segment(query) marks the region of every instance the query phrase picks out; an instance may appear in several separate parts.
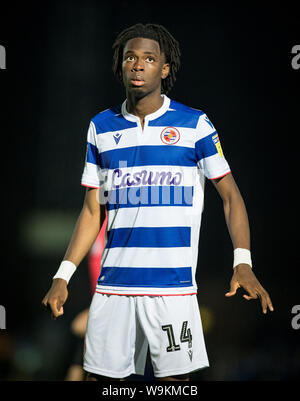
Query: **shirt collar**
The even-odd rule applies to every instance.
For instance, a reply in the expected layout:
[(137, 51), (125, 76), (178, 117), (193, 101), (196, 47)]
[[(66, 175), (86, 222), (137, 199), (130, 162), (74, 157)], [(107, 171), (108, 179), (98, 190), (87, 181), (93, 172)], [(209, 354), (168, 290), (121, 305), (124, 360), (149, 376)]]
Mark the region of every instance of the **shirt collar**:
[[(162, 94), (163, 99), (163, 103), (161, 107), (153, 113), (150, 114), (145, 116), (145, 120), (152, 120), (156, 119), (161, 116), (169, 109), (170, 103), (170, 99), (166, 95)], [(140, 119), (139, 118), (139, 117), (135, 115), (129, 113), (126, 108), (127, 100), (125, 100), (122, 104), (121, 108), (121, 112), (125, 119), (135, 122)]]

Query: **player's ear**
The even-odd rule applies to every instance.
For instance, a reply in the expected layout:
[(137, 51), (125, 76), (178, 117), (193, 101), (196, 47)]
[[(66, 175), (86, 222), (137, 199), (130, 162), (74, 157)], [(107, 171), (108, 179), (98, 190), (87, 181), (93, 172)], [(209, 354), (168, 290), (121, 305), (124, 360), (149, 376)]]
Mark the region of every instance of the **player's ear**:
[(163, 63), (162, 69), (161, 78), (164, 79), (168, 76), (170, 68), (170, 64), (169, 63), (165, 63), (164, 65)]

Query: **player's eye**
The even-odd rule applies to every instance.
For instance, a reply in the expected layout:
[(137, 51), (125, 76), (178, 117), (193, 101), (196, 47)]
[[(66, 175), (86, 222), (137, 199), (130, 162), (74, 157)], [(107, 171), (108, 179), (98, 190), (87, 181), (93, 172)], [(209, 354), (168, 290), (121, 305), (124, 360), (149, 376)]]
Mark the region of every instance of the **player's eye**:
[(153, 62), (155, 61), (153, 57), (152, 56), (148, 56), (146, 59), (147, 61), (152, 63)]
[(134, 56), (130, 55), (131, 56), (127, 56), (126, 60), (129, 61), (134, 61)]

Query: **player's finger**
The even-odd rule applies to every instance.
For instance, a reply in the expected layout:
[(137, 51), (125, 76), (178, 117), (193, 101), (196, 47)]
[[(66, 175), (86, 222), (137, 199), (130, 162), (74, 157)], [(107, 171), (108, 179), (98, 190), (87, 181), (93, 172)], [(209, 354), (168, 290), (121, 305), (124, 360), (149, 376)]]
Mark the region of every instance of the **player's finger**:
[(269, 308), (269, 310), (273, 312), (274, 310), (274, 308), (271, 300), (268, 294), (267, 299), (267, 304)]
[(274, 308), (270, 297), (267, 291), (263, 289), (262, 292), (263, 311), (266, 314), (268, 307), (270, 311), (274, 311)]
[(265, 294), (262, 294), (260, 297), (261, 304), (262, 310), (262, 311), (265, 315), (267, 312), (267, 302)]
[(268, 307), (272, 312), (274, 309), (271, 300), (268, 293), (264, 290), (263, 291), (260, 297), (261, 299), (262, 310), (265, 315), (266, 315)]
[(45, 296), (42, 301), (42, 303), (46, 308), (48, 303), (48, 298), (49, 297)]
[(48, 302), (48, 307), (51, 311), (53, 316), (55, 317), (57, 316), (59, 312), (58, 303), (58, 299), (56, 298), (52, 299)]
[(60, 306), (60, 307), (57, 312), (57, 316), (59, 316), (63, 315), (64, 311), (63, 306)]
[(244, 299), (248, 300), (248, 301), (253, 299), (257, 299), (257, 296), (251, 296), (244, 294), (243, 297)]
[(225, 295), (227, 297), (229, 297), (235, 295), (238, 288), (240, 287), (238, 282), (236, 281), (231, 281), (229, 293), (228, 291)]
[(63, 307), (63, 303), (59, 298), (56, 302), (55, 315), (55, 317), (59, 317), (59, 316), (63, 315), (64, 311)]
[(48, 301), (48, 299), (49, 298), (45, 297), (42, 302), (42, 304), (48, 311), (52, 313), (52, 309)]
[(62, 306), (59, 310), (55, 310), (57, 311), (51, 313), (51, 318), (54, 320), (56, 320), (56, 318), (64, 314), (64, 310)]
[(257, 299), (258, 295), (258, 291), (254, 288), (251, 286), (246, 286), (244, 287), (245, 291), (247, 291), (248, 294), (244, 294), (244, 298), (248, 300), (255, 299)]

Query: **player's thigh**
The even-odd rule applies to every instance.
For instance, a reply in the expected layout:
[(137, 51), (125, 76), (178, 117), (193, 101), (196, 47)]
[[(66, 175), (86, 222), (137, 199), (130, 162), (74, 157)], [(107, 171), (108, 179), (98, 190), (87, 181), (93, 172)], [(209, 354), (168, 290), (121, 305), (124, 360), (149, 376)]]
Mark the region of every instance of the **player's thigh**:
[(174, 377), (180, 375), (185, 375), (195, 370), (208, 366), (208, 363), (204, 340), (199, 308), (196, 295), (179, 296), (145, 297), (139, 309), (139, 316), (149, 343), (152, 364), (156, 378), (163, 378)]
[(126, 377), (128, 371), (131, 372), (131, 366), (134, 354), (136, 330), (134, 301), (132, 297), (113, 295), (105, 295), (96, 293), (93, 298), (89, 313), (85, 340), (84, 369), (88, 372), (101, 376), (113, 377), (118, 378)]

